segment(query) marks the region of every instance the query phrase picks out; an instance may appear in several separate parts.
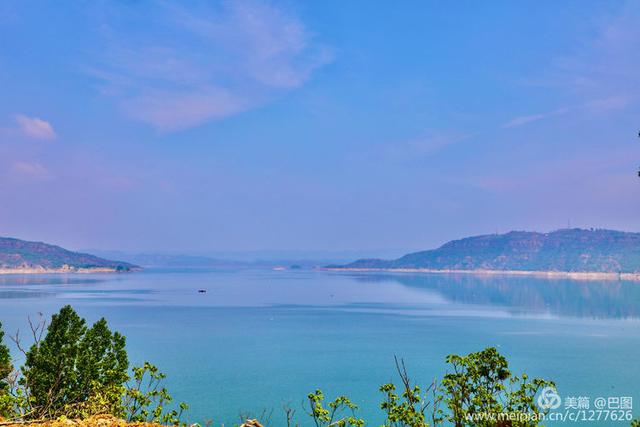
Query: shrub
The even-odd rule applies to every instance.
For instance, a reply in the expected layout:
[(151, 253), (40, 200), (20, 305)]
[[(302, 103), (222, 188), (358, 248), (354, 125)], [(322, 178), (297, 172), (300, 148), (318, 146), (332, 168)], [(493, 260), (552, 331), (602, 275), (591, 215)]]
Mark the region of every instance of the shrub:
[(6, 378), (12, 371), (8, 349), (2, 342), (2, 330), (0, 324), (0, 416), (15, 419), (51, 419), (59, 417), (83, 418), (106, 413), (133, 421), (149, 421), (176, 425), (180, 423), (180, 417), (187, 405), (180, 402), (178, 409), (166, 410), (172, 399), (167, 390), (161, 383), (165, 377), (155, 366), (147, 362), (141, 367), (134, 367), (130, 378), (128, 372), (129, 365), (124, 336), (109, 329), (107, 322), (103, 317), (89, 328), (80, 316), (68, 305), (54, 314), (43, 338), (46, 323), (42, 321), (36, 324), (29, 320), (34, 343), (26, 352), (17, 334), (12, 338), (27, 360), (19, 373), (12, 373), (8, 382)]
[(74, 408), (84, 405), (97, 394), (109, 396), (109, 406), (115, 409), (119, 404), (119, 396), (124, 390), (124, 384), (127, 380), (128, 361), (125, 346), (125, 337), (116, 332), (111, 333), (104, 318), (100, 320), (88, 329), (84, 320), (68, 304), (53, 316), (45, 337), (40, 341), (36, 341), (26, 354), (26, 361), (22, 371), (21, 385), (27, 390), (31, 407), (31, 418), (53, 418), (73, 412)]
[(4, 342), (4, 333), (1, 321), (0, 324), (0, 394), (4, 394), (8, 392), (8, 384), (7, 379), (12, 370), (11, 358), (10, 353), (8, 348)]
[(448, 420), (452, 422), (457, 426), (494, 426), (496, 421), (487, 421), (473, 420), (472, 417), (477, 414), (525, 413), (536, 416), (530, 416), (528, 421), (512, 421), (511, 426), (537, 426), (540, 412), (534, 401), (535, 396), (539, 390), (546, 386), (555, 386), (552, 382), (536, 378), (529, 382), (526, 373), (519, 377), (512, 375), (508, 368), (508, 361), (495, 348), (491, 347), (482, 351), (470, 354), (466, 356), (452, 355), (447, 356), (446, 361), (453, 367), (453, 372), (446, 374), (443, 379), (442, 384), (445, 402), (449, 408)]
[[(426, 412), (431, 405), (431, 419), (434, 425), (440, 420), (440, 412), (438, 408), (438, 404), (441, 399), (437, 394), (437, 384), (435, 380), (427, 388), (423, 396), (421, 388), (418, 385), (412, 384), (408, 374), (403, 360), (399, 360), (395, 357), (395, 362), (397, 371), (402, 383), (402, 391), (399, 396), (395, 384), (391, 383), (384, 384), (379, 388), (380, 392), (384, 393), (385, 398), (379, 407), (386, 413), (386, 417), (385, 424), (381, 427), (424, 427), (428, 426), (426, 419)], [(427, 395), (430, 391), (432, 395), (432, 402), (428, 400)]]
[(129, 421), (140, 422), (150, 422), (175, 425), (180, 424), (180, 418), (183, 412), (188, 409), (188, 405), (182, 401), (178, 406), (179, 410), (174, 409), (169, 411), (165, 411), (165, 406), (171, 403), (173, 399), (166, 388), (162, 386), (162, 382), (166, 376), (155, 366), (146, 361), (142, 367), (133, 367), (133, 375), (132, 382), (128, 384), (123, 395), (123, 400), (122, 413), (117, 415), (124, 417)]
[(9, 350), (4, 341), (4, 332), (0, 321), (0, 418), (9, 417), (13, 404), (13, 400), (9, 392), (9, 380), (8, 378), (13, 369)]
[(310, 408), (309, 416), (312, 417), (316, 427), (343, 427), (347, 426), (356, 427), (363, 427), (365, 424), (364, 420), (355, 417), (355, 413), (357, 406), (350, 401), (348, 397), (344, 396), (339, 396), (333, 401), (329, 403), (329, 408), (327, 409), (323, 406), (324, 396), (321, 390), (316, 390), (315, 392), (308, 395), (308, 400)]
[[(385, 397), (380, 406), (387, 416), (382, 427), (424, 427), (441, 425), (493, 427), (503, 424), (489, 417), (494, 414), (498, 420), (501, 414), (529, 414), (515, 420), (509, 420), (508, 425), (515, 427), (537, 426), (542, 418), (534, 399), (539, 390), (546, 386), (554, 386), (552, 382), (536, 378), (531, 381), (525, 373), (521, 377), (513, 376), (509, 370), (507, 360), (495, 348), (491, 347), (482, 351), (462, 356), (452, 354), (446, 357), (446, 362), (451, 365), (452, 372), (446, 374), (440, 384), (434, 380), (424, 391), (418, 386), (411, 382), (403, 361), (396, 359), (396, 368), (402, 383), (400, 393), (394, 383), (383, 384), (380, 388)], [(322, 407), (323, 393), (319, 390), (308, 396), (312, 409), (311, 415), (314, 419), (316, 426), (347, 425), (334, 423), (334, 413)], [(346, 407), (351, 409), (349, 398), (342, 396), (329, 406), (347, 402)], [(477, 414), (489, 415), (485, 421), (481, 417), (473, 418)], [(443, 401), (447, 408), (443, 411), (439, 406)], [(348, 422), (349, 418), (341, 418), (340, 423)], [(358, 425), (364, 425), (364, 420), (358, 420)]]

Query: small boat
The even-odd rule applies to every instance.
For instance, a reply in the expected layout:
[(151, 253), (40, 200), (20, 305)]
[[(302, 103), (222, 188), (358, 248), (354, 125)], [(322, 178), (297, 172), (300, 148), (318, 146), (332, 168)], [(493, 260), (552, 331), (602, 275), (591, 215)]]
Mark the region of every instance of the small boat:
[(208, 291), (205, 289), (200, 289), (199, 288), (198, 293), (205, 293)]

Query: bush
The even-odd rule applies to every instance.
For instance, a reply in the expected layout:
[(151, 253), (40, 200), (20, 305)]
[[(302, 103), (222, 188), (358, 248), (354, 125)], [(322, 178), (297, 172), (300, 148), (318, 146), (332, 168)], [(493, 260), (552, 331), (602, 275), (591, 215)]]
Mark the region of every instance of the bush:
[(109, 414), (132, 421), (150, 421), (176, 425), (180, 423), (180, 416), (187, 407), (183, 402), (178, 405), (179, 410), (164, 410), (173, 399), (161, 384), (165, 376), (158, 368), (147, 362), (141, 367), (134, 367), (130, 378), (128, 372), (129, 365), (124, 336), (109, 329), (107, 322), (103, 317), (90, 327), (68, 304), (53, 316), (44, 336), (45, 322), (34, 323), (29, 320), (34, 343), (26, 352), (17, 333), (12, 338), (26, 359), (21, 371), (13, 373), (8, 349), (2, 342), (3, 334), (0, 324), (0, 416), (13, 419), (52, 419), (63, 416), (69, 418), (85, 418), (99, 414)]
[(178, 406), (179, 410), (174, 409), (169, 411), (165, 411), (165, 406), (171, 403), (173, 399), (166, 388), (162, 386), (162, 382), (166, 376), (155, 366), (146, 361), (142, 367), (134, 367), (132, 382), (126, 386), (126, 390), (123, 395), (122, 405), (122, 413), (117, 415), (125, 418), (129, 421), (139, 422), (143, 422), (147, 421), (157, 423), (176, 425), (180, 424), (180, 418), (183, 412), (188, 409), (188, 405), (182, 401)]
[[(394, 383), (383, 384), (380, 388), (385, 397), (380, 406), (385, 413), (386, 419), (382, 427), (426, 427), (444, 424), (458, 427), (469, 426), (496, 427), (497, 420), (472, 419), (474, 414), (494, 415), (498, 418), (500, 414), (529, 414), (528, 421), (513, 420), (506, 424), (514, 427), (537, 426), (540, 413), (534, 399), (539, 390), (546, 386), (554, 386), (552, 382), (536, 378), (530, 381), (525, 373), (520, 377), (512, 376), (507, 361), (495, 348), (490, 348), (464, 356), (448, 355), (445, 361), (452, 366), (452, 372), (445, 375), (439, 385), (435, 380), (423, 391), (418, 385), (412, 384), (403, 361), (396, 359), (396, 367), (402, 383), (400, 395)], [(310, 413), (317, 426), (332, 425), (333, 413), (322, 408), (323, 393), (319, 390), (308, 396), (314, 410)], [(335, 403), (351, 402), (346, 396), (340, 396)], [(446, 410), (439, 409), (442, 402), (446, 404)], [(364, 421), (358, 418), (359, 425), (364, 425)], [(342, 418), (345, 422), (350, 418)]]
[[(428, 425), (426, 421), (426, 412), (431, 405), (431, 418), (434, 424), (440, 420), (440, 412), (437, 408), (441, 398), (437, 396), (437, 385), (435, 381), (426, 388), (424, 396), (421, 389), (418, 385), (412, 384), (408, 374), (403, 360), (399, 360), (395, 357), (395, 362), (397, 371), (402, 383), (402, 392), (398, 396), (396, 385), (392, 383), (383, 384), (378, 390), (386, 395), (384, 401), (380, 404), (380, 408), (386, 413), (386, 419), (385, 424), (381, 427), (423, 427)], [(432, 401), (427, 400), (429, 391), (432, 395)]]
[(125, 348), (125, 337), (118, 333), (110, 331), (104, 318), (95, 323), (91, 328), (87, 328), (85, 320), (79, 317), (72, 307), (67, 305), (57, 314), (53, 315), (45, 337), (33, 345), (26, 354), (26, 361), (22, 371), (21, 384), (28, 390), (32, 418), (54, 418), (61, 415), (65, 415), (75, 407), (85, 404), (92, 397), (107, 390), (116, 392), (110, 404), (115, 408), (119, 403), (118, 395), (122, 393), (124, 385), (128, 378), (128, 360)]
[(365, 424), (364, 420), (355, 417), (355, 413), (357, 406), (350, 401), (346, 396), (339, 396), (330, 403), (328, 410), (323, 406), (324, 396), (321, 390), (316, 390), (315, 392), (308, 395), (310, 410), (308, 414), (313, 420), (316, 427), (343, 427), (347, 426), (354, 427), (363, 427)]
[(10, 353), (8, 348), (4, 342), (4, 333), (1, 321), (0, 324), (0, 395), (4, 394), (8, 392), (8, 377), (11, 372), (13, 368), (12, 367)]
[(13, 401), (9, 392), (9, 380), (8, 378), (13, 369), (9, 350), (4, 341), (4, 332), (0, 321), (0, 418), (8, 417), (10, 414)]
[(530, 414), (529, 421), (512, 421), (511, 426), (537, 426), (540, 412), (534, 401), (535, 396), (539, 390), (546, 386), (555, 386), (552, 382), (546, 381), (538, 378), (528, 381), (528, 377), (525, 373), (521, 377), (513, 376), (509, 370), (507, 360), (495, 348), (491, 347), (482, 351), (470, 354), (466, 356), (450, 355), (445, 360), (453, 367), (453, 372), (445, 375), (442, 383), (444, 398), (449, 410), (448, 419), (457, 426), (490, 426), (495, 425), (495, 421), (479, 421), (470, 419), (477, 414), (494, 414), (509, 413)]

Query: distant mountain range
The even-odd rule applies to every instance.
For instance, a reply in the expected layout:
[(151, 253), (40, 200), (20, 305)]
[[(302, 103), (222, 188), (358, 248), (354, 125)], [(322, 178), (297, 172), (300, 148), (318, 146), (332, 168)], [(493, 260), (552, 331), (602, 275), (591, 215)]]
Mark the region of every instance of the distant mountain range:
[(0, 237), (0, 272), (32, 273), (49, 272), (125, 272), (140, 269), (136, 265), (124, 262), (112, 261), (88, 254), (69, 251), (60, 247), (40, 242), (34, 242), (11, 238)]
[(451, 241), (436, 249), (411, 253), (394, 260), (362, 259), (346, 265), (332, 265), (327, 268), (344, 269), (412, 269), (459, 271), (474, 270), (557, 272), (609, 273), (640, 273), (640, 233), (636, 233), (599, 229), (563, 229), (547, 233), (515, 231), (504, 234), (483, 235)]
[(109, 258), (121, 259), (133, 264), (139, 265), (144, 267), (155, 268), (159, 267), (166, 268), (223, 268), (228, 267), (232, 268), (244, 266), (241, 262), (226, 260), (216, 259), (204, 256), (187, 255), (179, 254), (149, 253), (127, 253), (119, 251), (107, 250), (88, 250), (88, 252), (92, 252), (102, 257)]
[(195, 254), (187, 254), (164, 252), (152, 252), (136, 253), (112, 250), (88, 249), (84, 251), (109, 259), (117, 259), (145, 267), (154, 268), (212, 268), (235, 269), (256, 268), (260, 269), (287, 266), (297, 266), (304, 269), (308, 269), (329, 264), (340, 264), (349, 262), (355, 258), (367, 256), (389, 257), (398, 256), (407, 251), (397, 250), (350, 251), (250, 251), (213, 251), (209, 253)]

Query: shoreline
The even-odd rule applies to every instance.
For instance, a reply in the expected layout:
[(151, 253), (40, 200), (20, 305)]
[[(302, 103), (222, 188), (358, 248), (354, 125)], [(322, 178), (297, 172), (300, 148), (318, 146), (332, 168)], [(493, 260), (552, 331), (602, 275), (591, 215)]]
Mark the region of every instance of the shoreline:
[(443, 269), (403, 268), (320, 268), (324, 271), (345, 272), (375, 272), (398, 273), (442, 274), (456, 275), (460, 274), (486, 276), (524, 276), (554, 279), (555, 278), (562, 278), (576, 280), (591, 280), (640, 281), (640, 273), (589, 272), (540, 271), (518, 270), (465, 270)]
[(27, 274), (31, 275), (38, 274), (83, 274), (106, 273), (125, 273), (139, 271), (135, 269), (125, 270), (118, 270), (115, 268), (106, 267), (86, 268), (78, 268), (65, 266), (60, 268), (0, 268), (0, 275), (12, 275)]

